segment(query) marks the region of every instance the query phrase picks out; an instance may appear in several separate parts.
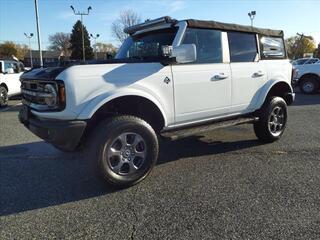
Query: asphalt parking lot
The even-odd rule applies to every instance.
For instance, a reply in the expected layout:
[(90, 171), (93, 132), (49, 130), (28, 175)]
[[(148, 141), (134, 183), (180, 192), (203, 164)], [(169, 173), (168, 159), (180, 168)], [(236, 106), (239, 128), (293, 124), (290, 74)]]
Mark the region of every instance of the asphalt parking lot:
[(60, 152), (31, 134), (17, 121), (18, 101), (11, 101), (9, 108), (0, 110), (0, 239), (172, 239), (320, 239), (320, 94), (310, 96), (298, 94), (295, 104), (289, 108), (289, 123), (283, 138), (278, 142), (270, 144), (262, 144), (256, 140), (251, 125), (246, 125), (217, 130), (208, 134), (162, 144), (159, 162), (147, 179), (132, 188), (116, 191), (107, 187), (95, 177), (87, 161), (83, 160), (79, 154), (68, 154)]

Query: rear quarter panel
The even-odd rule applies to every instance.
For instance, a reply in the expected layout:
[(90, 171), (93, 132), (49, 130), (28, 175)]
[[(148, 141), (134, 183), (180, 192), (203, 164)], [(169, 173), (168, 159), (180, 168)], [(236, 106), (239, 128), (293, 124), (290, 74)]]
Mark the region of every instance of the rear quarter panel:
[(263, 62), (266, 72), (267, 76), (266, 81), (259, 89), (254, 96), (249, 108), (251, 108), (255, 110), (260, 109), (269, 91), (276, 83), (281, 82), (285, 82), (290, 87), (292, 92), (291, 83), (292, 66), (289, 61), (290, 60), (285, 59), (283, 60), (261, 60), (261, 62)]

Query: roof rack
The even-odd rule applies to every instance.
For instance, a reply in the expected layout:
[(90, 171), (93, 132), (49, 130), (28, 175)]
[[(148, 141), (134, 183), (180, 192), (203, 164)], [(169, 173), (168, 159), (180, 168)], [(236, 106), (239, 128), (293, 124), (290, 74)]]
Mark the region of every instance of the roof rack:
[(173, 24), (177, 23), (177, 20), (172, 18), (168, 16), (166, 16), (152, 20), (147, 20), (146, 22), (128, 27), (124, 29), (124, 32), (131, 35), (132, 34), (140, 30), (147, 28), (149, 28), (164, 24), (169, 23)]

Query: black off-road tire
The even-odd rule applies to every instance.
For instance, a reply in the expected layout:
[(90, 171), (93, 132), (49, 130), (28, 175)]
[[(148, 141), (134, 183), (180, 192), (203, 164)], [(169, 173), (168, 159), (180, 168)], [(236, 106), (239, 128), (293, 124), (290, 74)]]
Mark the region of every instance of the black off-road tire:
[(320, 80), (318, 79), (314, 76), (307, 76), (300, 80), (299, 87), (301, 91), (302, 92), (306, 94), (314, 94), (318, 92), (320, 84)]
[(0, 86), (0, 107), (4, 107), (8, 105), (8, 93), (7, 89), (4, 86)]
[[(118, 188), (128, 187), (136, 184), (144, 179), (149, 174), (156, 163), (158, 158), (159, 147), (157, 135), (151, 126), (143, 120), (133, 116), (124, 115), (120, 116), (116, 116), (100, 122), (90, 135), (87, 141), (86, 159), (90, 161), (95, 161), (96, 169), (101, 177), (106, 181), (106, 183)], [(132, 133), (136, 134), (144, 140), (143, 145), (145, 145), (145, 158), (140, 167), (136, 172), (125, 175), (126, 174), (117, 173), (113, 170), (109, 160), (108, 152), (113, 145), (111, 144), (120, 144), (117, 142), (115, 143), (120, 136), (127, 133)], [(120, 158), (122, 158), (122, 154)]]
[[(254, 132), (258, 139), (264, 142), (268, 143), (273, 142), (281, 138), (283, 134), (287, 124), (287, 105), (284, 99), (280, 97), (272, 97), (267, 99), (260, 110), (258, 115), (259, 119), (258, 121), (254, 123)], [(280, 108), (279, 117), (276, 116), (275, 112)], [(281, 126), (280, 128), (280, 124), (282, 124)]]

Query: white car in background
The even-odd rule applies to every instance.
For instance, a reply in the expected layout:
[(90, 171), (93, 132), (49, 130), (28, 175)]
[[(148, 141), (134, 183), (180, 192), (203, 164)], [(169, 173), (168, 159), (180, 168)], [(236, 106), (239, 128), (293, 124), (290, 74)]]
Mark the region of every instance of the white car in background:
[(8, 100), (9, 96), (12, 96), (20, 94), (21, 90), (20, 89), (20, 81), (19, 79), (24, 70), (22, 63), (18, 62), (14, 60), (1, 60), (0, 58), (0, 107), (5, 106), (8, 104)]
[(299, 86), (300, 90), (304, 93), (309, 94), (313, 94), (319, 91), (320, 89), (320, 61), (317, 62), (313, 64), (295, 65), (294, 67), (294, 71), (292, 85), (295, 86)]
[(292, 60), (292, 65), (296, 66), (299, 65), (304, 65), (317, 63), (320, 60), (317, 58), (299, 58), (301, 59), (297, 59), (293, 61)]

